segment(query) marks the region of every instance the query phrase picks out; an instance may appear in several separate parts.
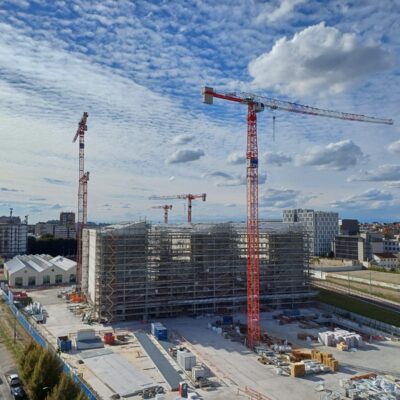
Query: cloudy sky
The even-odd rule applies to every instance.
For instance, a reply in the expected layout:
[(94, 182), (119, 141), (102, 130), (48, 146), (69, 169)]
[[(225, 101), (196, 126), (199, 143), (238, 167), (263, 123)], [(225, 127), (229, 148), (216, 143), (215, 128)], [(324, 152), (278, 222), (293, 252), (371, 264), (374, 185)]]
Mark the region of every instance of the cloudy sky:
[[(30, 222), (57, 218), (61, 210), (77, 210), (78, 146), (72, 140), (84, 110), (89, 113), (86, 141), (86, 170), (90, 171), (89, 194), (89, 221), (126, 221), (145, 217), (155, 222), (162, 220), (162, 210), (150, 208), (165, 202), (148, 200), (149, 196), (207, 192), (207, 202), (194, 201), (193, 221), (244, 220), (246, 194), (245, 179), (246, 107), (217, 99), (212, 106), (202, 104), (201, 89), (204, 84), (222, 90), (242, 90), (266, 96), (322, 108), (395, 119), (394, 126), (345, 121), (276, 111), (275, 133), (272, 126), (272, 112), (268, 110), (258, 115), (261, 219), (279, 217), (283, 208), (301, 207), (338, 211), (341, 217), (354, 217), (364, 221), (400, 219), (400, 93), (400, 3), (395, 0), (365, 0), (357, 2), (343, 0), (193, 1), (65, 0), (1, 0), (0, 5), (0, 216), (13, 207), (15, 215), (29, 215)], [(174, 200), (170, 220), (175, 223), (185, 220), (184, 200)]]

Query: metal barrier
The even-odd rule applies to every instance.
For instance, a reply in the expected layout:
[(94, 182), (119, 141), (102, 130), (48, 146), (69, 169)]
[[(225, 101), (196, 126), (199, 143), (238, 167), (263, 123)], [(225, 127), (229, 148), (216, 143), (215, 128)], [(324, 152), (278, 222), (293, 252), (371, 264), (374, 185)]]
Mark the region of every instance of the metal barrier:
[[(46, 349), (50, 349), (47, 342), (15, 306), (10, 299), (6, 293), (0, 288), (0, 293), (3, 297), (6, 303), (12, 312), (16, 317), (25, 330), (31, 335), (32, 339), (38, 343), (42, 347)], [(98, 398), (92, 391), (72, 369), (68, 363), (64, 360), (60, 358), (63, 365), (63, 369), (65, 373), (69, 374), (73, 381), (77, 383), (80, 387), (89, 400), (98, 400)]]

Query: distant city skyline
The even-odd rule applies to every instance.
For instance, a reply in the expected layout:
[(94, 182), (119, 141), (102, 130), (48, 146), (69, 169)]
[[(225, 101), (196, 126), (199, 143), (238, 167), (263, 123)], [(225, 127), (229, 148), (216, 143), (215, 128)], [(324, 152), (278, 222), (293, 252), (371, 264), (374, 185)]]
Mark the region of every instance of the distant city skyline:
[[(216, 100), (213, 106), (202, 105), (201, 87), (207, 85), (223, 90), (248, 92), (323, 108), (394, 119), (393, 127), (276, 112), (275, 136), (272, 127), (272, 111), (258, 114), (260, 193), (260, 219), (281, 218), (283, 209), (300, 208), (338, 212), (340, 218), (355, 218), (362, 222), (400, 220), (400, 144), (399, 135), (400, 95), (397, 89), (400, 83), (400, 4), (394, 0), (354, 2), (350, 1), (284, 0), (241, 2), (224, 1), (178, 2), (128, 1), (90, 3), (82, 0), (44, 2), (40, 0), (3, 0), (0, 5), (0, 125), (2, 144), (0, 191), (0, 215), (9, 215), (9, 207), (17, 217), (29, 216), (29, 224), (54, 219), (62, 211), (77, 212), (78, 146), (72, 140), (83, 112), (89, 112), (85, 169), (90, 171), (88, 220), (96, 222), (113, 222), (145, 219), (156, 222), (163, 221), (162, 211), (150, 207), (163, 203), (147, 199), (152, 195), (207, 193), (207, 201), (193, 203), (193, 222), (246, 220), (245, 156), (246, 136), (246, 108)], [(168, 217), (171, 223), (186, 222), (185, 201), (172, 201), (173, 207)]]

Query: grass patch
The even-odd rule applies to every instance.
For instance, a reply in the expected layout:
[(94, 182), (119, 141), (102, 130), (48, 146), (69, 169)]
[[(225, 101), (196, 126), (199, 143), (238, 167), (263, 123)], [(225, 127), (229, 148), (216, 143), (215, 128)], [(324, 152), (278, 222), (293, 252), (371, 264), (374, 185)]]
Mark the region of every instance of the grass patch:
[(8, 332), (3, 324), (0, 324), (0, 337), (8, 350), (13, 353), (13, 354), (17, 360), (18, 359), (22, 353), (22, 347), (18, 340), (17, 340), (15, 344), (14, 341), (10, 334), (10, 332)]
[[(12, 313), (4, 301), (0, 301), (0, 308), (2, 312), (1, 316), (0, 331), (0, 337), (3, 342), (9, 351), (18, 359), (23, 353), (25, 344), (30, 338), (29, 334), (25, 332), (24, 328), (22, 326)], [(14, 325), (17, 333), (17, 339), (14, 344)]]
[(316, 298), (320, 302), (332, 305), (347, 311), (356, 313), (369, 318), (400, 327), (400, 314), (394, 311), (390, 311), (377, 306), (346, 295), (333, 292), (323, 289), (318, 288), (319, 292)]

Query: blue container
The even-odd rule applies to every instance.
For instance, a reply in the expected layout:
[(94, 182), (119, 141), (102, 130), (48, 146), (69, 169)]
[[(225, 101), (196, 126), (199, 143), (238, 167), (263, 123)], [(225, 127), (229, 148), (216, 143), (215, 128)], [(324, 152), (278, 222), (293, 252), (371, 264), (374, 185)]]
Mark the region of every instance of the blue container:
[(233, 325), (233, 317), (231, 316), (223, 316), (223, 325)]
[(156, 328), (155, 331), (155, 337), (159, 340), (167, 340), (168, 338), (168, 330), (165, 328)]
[(60, 348), (61, 352), (67, 352), (72, 350), (72, 341), (67, 337), (69, 336), (61, 336), (63, 337), (58, 337), (57, 340), (58, 347)]

